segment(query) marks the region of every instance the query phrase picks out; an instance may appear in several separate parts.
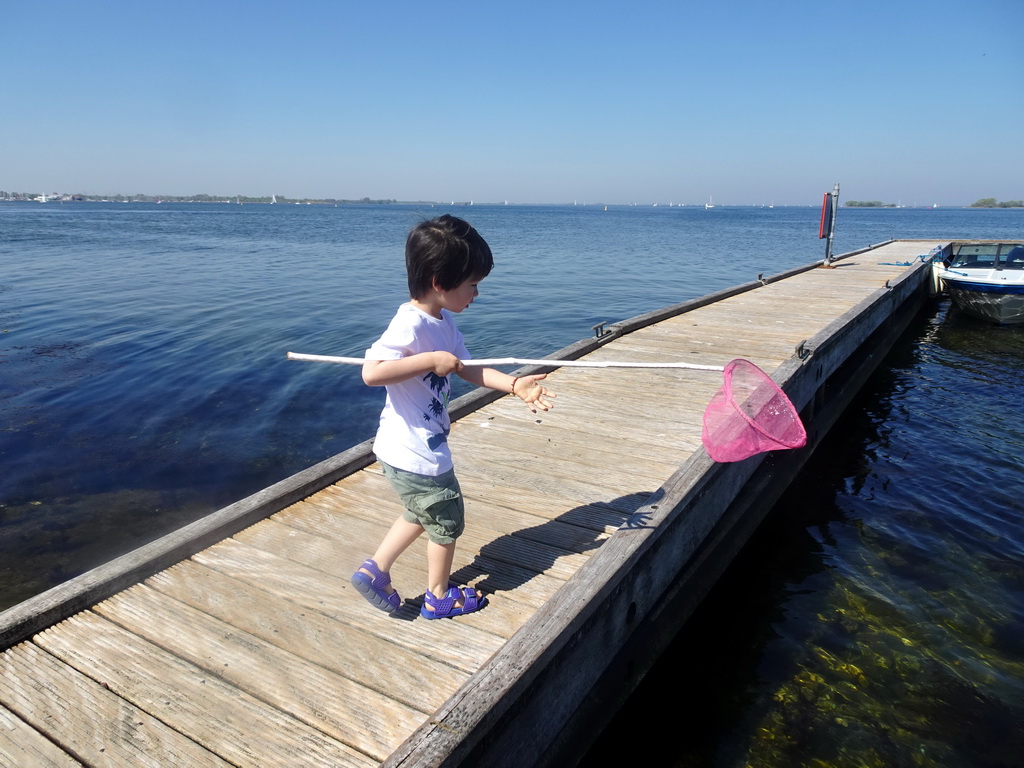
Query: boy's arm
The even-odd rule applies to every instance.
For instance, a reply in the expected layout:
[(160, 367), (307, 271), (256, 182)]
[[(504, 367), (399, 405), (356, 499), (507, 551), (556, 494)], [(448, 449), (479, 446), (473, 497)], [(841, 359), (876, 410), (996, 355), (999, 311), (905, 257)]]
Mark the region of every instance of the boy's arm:
[(363, 365), (362, 376), (365, 384), (372, 386), (380, 386), (397, 383), (432, 371), (439, 376), (446, 376), (453, 372), (461, 373), (464, 364), (454, 355), (444, 351), (436, 351), (416, 354), (393, 360), (366, 360)]
[(554, 406), (549, 399), (557, 396), (541, 385), (540, 381), (546, 378), (546, 374), (533, 375), (518, 377), (514, 377), (492, 368), (483, 368), (472, 366), (468, 366), (457, 372), (462, 378), (476, 385), (514, 394), (525, 402), (532, 412), (539, 410), (546, 411)]

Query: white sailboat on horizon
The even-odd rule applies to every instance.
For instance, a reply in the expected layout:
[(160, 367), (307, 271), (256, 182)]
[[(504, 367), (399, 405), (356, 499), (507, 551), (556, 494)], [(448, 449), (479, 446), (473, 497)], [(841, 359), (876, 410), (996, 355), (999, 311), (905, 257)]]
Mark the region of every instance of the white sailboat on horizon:
[(713, 200), (712, 196), (709, 195), (709, 199), (708, 203), (705, 204), (705, 208), (706, 210), (714, 208)]

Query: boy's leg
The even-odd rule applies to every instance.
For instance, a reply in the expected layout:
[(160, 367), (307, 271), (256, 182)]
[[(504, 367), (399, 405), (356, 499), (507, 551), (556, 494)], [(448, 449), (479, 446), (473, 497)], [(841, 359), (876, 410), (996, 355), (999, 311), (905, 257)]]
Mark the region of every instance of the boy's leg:
[(350, 579), (353, 585), (372, 605), (390, 614), (400, 607), (400, 597), (390, 582), (390, 570), (396, 560), (416, 539), (424, 530), (419, 524), (411, 523), (400, 517), (393, 525), (382, 541), (373, 557), (360, 566)]
[(443, 596), (448, 592), (451, 569), (454, 558), (456, 543), (440, 544), (433, 541), (428, 541), (427, 548), (428, 580), (428, 588), (436, 596)]
[[(440, 544), (433, 541), (428, 541), (427, 549), (429, 591), (437, 597), (442, 597), (448, 592), (449, 582), (456, 546), (456, 542), (445, 544)], [(460, 608), (464, 603), (461, 597), (454, 604)], [(476, 593), (478, 598), (484, 596), (478, 589)]]
[[(382, 572), (389, 573), (395, 561), (423, 532), (423, 527), (416, 523), (411, 523), (400, 516), (396, 520), (372, 557)], [(389, 585), (386, 590), (390, 594), (395, 590)], [(372, 575), (361, 567), (359, 570), (368, 575)]]

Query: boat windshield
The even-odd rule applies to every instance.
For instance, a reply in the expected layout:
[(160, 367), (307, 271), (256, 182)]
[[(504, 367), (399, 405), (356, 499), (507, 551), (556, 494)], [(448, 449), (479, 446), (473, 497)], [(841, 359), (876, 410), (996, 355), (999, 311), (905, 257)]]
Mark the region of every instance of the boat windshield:
[(1024, 270), (1024, 243), (964, 243), (959, 245), (949, 266), (953, 268), (1001, 269)]

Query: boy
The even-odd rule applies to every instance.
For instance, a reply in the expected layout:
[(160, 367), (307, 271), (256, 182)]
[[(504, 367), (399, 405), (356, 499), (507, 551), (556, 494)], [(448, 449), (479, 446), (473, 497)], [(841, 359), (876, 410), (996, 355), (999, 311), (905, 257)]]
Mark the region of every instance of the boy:
[(416, 225), (407, 238), (405, 255), (411, 301), (401, 305), (383, 336), (366, 351), (362, 375), (366, 385), (387, 387), (387, 398), (373, 447), (384, 472), (406, 507), (375, 552), (352, 576), (352, 584), (374, 606), (389, 613), (401, 606), (401, 598), (390, 585), (390, 568), (399, 556), (426, 530), (428, 534), (427, 557), (427, 589), (421, 615), (430, 620), (478, 611), (488, 602), (479, 591), (448, 583), (457, 539), (464, 529), (464, 505), (447, 442), (450, 424), (447, 408), (450, 390), (449, 375), (454, 372), (474, 384), (517, 395), (534, 411), (550, 409), (552, 395), (539, 383), (546, 375), (513, 377), (496, 370), (462, 365), (470, 356), (452, 316), (465, 310), (478, 294), (477, 284), (490, 273), (494, 261), (489, 246), (473, 227), (459, 218), (448, 215)]

